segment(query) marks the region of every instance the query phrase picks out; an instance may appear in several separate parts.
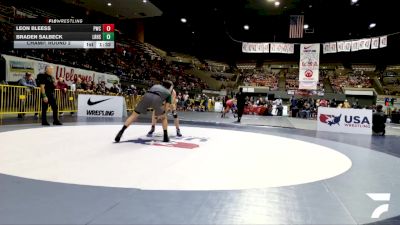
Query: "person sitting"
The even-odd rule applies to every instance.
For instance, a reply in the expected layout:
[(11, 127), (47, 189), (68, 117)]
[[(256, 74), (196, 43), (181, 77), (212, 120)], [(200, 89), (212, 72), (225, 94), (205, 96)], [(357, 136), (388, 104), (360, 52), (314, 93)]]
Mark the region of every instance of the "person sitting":
[(376, 108), (376, 112), (373, 113), (372, 123), (372, 127), (373, 135), (379, 135), (384, 136), (385, 134), (385, 125), (387, 118), (387, 117), (383, 111), (382, 109), (383, 107), (382, 105), (378, 105)]

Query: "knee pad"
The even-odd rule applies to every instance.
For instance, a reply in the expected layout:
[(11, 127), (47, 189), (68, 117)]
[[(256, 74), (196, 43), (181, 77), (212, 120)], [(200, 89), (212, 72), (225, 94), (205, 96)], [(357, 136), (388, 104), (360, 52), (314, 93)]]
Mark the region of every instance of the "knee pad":
[(174, 119), (178, 118), (177, 112), (175, 110), (171, 113), (173, 114), (173, 118), (176, 118)]

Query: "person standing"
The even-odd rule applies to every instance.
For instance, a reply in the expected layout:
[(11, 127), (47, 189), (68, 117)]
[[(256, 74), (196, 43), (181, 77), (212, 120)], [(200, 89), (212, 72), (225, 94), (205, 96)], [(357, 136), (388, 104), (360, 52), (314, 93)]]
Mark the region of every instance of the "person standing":
[(51, 125), (47, 122), (47, 112), (49, 103), (51, 107), (53, 112), (53, 125), (61, 125), (63, 124), (59, 121), (58, 114), (58, 108), (55, 97), (55, 93), (56, 83), (54, 78), (51, 74), (53, 73), (53, 67), (51, 66), (46, 66), (45, 69), (45, 73), (41, 74), (38, 74), (37, 79), (40, 86), (41, 97), (42, 101), (42, 124), (43, 126), (47, 126)]
[(240, 123), (243, 114), (246, 101), (246, 97), (244, 93), (243, 92), (243, 88), (241, 87), (240, 86), (239, 91), (236, 95), (237, 103), (238, 114), (238, 118), (237, 122)]
[[(34, 95), (33, 93), (37, 85), (31, 73), (27, 72), (25, 75), (25, 77), (21, 78), (18, 82), (19, 85), (22, 86), (26, 87), (24, 94), (26, 95), (26, 99), (22, 101), (19, 108), (20, 112), (24, 112), (25, 111), (27, 106), (30, 107), (32, 107), (32, 103), (34, 103), (33, 97)], [(25, 115), (25, 113), (20, 113), (22, 114), (18, 114), (18, 118), (23, 118)], [(39, 118), (37, 117), (38, 113), (34, 113), (36, 114), (34, 115), (35, 119)]]
[(121, 130), (120, 130), (115, 138), (115, 142), (119, 142), (124, 132), (132, 123), (136, 121), (140, 114), (146, 114), (148, 108), (152, 108), (154, 110), (155, 116), (162, 120), (162, 124), (164, 132), (163, 142), (169, 142), (169, 139), (167, 130), (168, 126), (168, 122), (166, 112), (169, 108), (169, 107), (172, 102), (172, 97), (173, 83), (170, 81), (163, 81), (162, 85), (154, 85), (146, 92), (141, 100), (136, 107), (132, 114), (128, 118), (125, 122)]

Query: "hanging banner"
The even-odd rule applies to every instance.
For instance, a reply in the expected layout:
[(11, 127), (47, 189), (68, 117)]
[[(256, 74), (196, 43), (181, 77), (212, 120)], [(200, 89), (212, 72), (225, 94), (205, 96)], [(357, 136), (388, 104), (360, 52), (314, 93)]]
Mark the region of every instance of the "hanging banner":
[(383, 36), (381, 37), (380, 38), (380, 43), (379, 48), (383, 48), (387, 47), (387, 36)]
[(242, 52), (245, 53), (269, 53), (269, 43), (251, 43), (243, 42), (242, 45)]
[(352, 43), (351, 41), (346, 41), (344, 45), (344, 52), (350, 52), (351, 51)]
[(323, 54), (327, 54), (330, 53), (330, 44), (328, 43), (324, 43), (323, 46)]
[(332, 42), (331, 44), (330, 42), (330, 53), (336, 53), (337, 51), (337, 49), (336, 42)]
[(371, 39), (365, 39), (364, 45), (364, 49), (369, 50), (371, 45)]
[(371, 47), (371, 49), (378, 49), (379, 47), (379, 41), (380, 43), (379, 38), (372, 38)]
[(300, 68), (299, 81), (300, 89), (317, 90), (317, 86), (319, 79), (319, 73), (320, 51), (320, 44), (301, 44), (300, 49)]
[(288, 46), (289, 51), (288, 54), (294, 54), (294, 44), (288, 44), (289, 48)]
[(289, 50), (289, 45), (287, 44), (282, 44), (282, 53), (287, 54), (288, 54)]
[(294, 44), (280, 44), (282, 45), (282, 49), (281, 53), (288, 54), (294, 54)]
[(365, 43), (364, 39), (360, 39), (359, 41), (358, 39), (358, 49), (360, 50), (364, 50), (364, 41)]
[(337, 52), (344, 52), (345, 50), (345, 43), (343, 42), (337, 42)]
[(359, 46), (358, 41), (352, 41), (352, 45), (351, 50), (353, 52), (360, 50), (358, 48)]
[(271, 46), (270, 53), (282, 53), (282, 43), (271, 43)]
[[(344, 41), (340, 41), (327, 43), (323, 43), (322, 46), (323, 50), (323, 54), (343, 52), (354, 52), (362, 50), (376, 49), (383, 48), (387, 47), (388, 45), (387, 35), (379, 37), (359, 39), (359, 40)], [(280, 43), (252, 43), (242, 42), (242, 53), (273, 53), (294, 54), (294, 44)]]

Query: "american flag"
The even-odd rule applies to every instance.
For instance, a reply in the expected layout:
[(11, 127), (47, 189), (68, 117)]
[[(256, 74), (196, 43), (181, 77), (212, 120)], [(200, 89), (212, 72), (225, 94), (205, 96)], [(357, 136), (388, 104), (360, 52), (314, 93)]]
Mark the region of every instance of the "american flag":
[(291, 16), (290, 17), (290, 25), (289, 38), (303, 38), (304, 24), (304, 15), (293, 15)]

